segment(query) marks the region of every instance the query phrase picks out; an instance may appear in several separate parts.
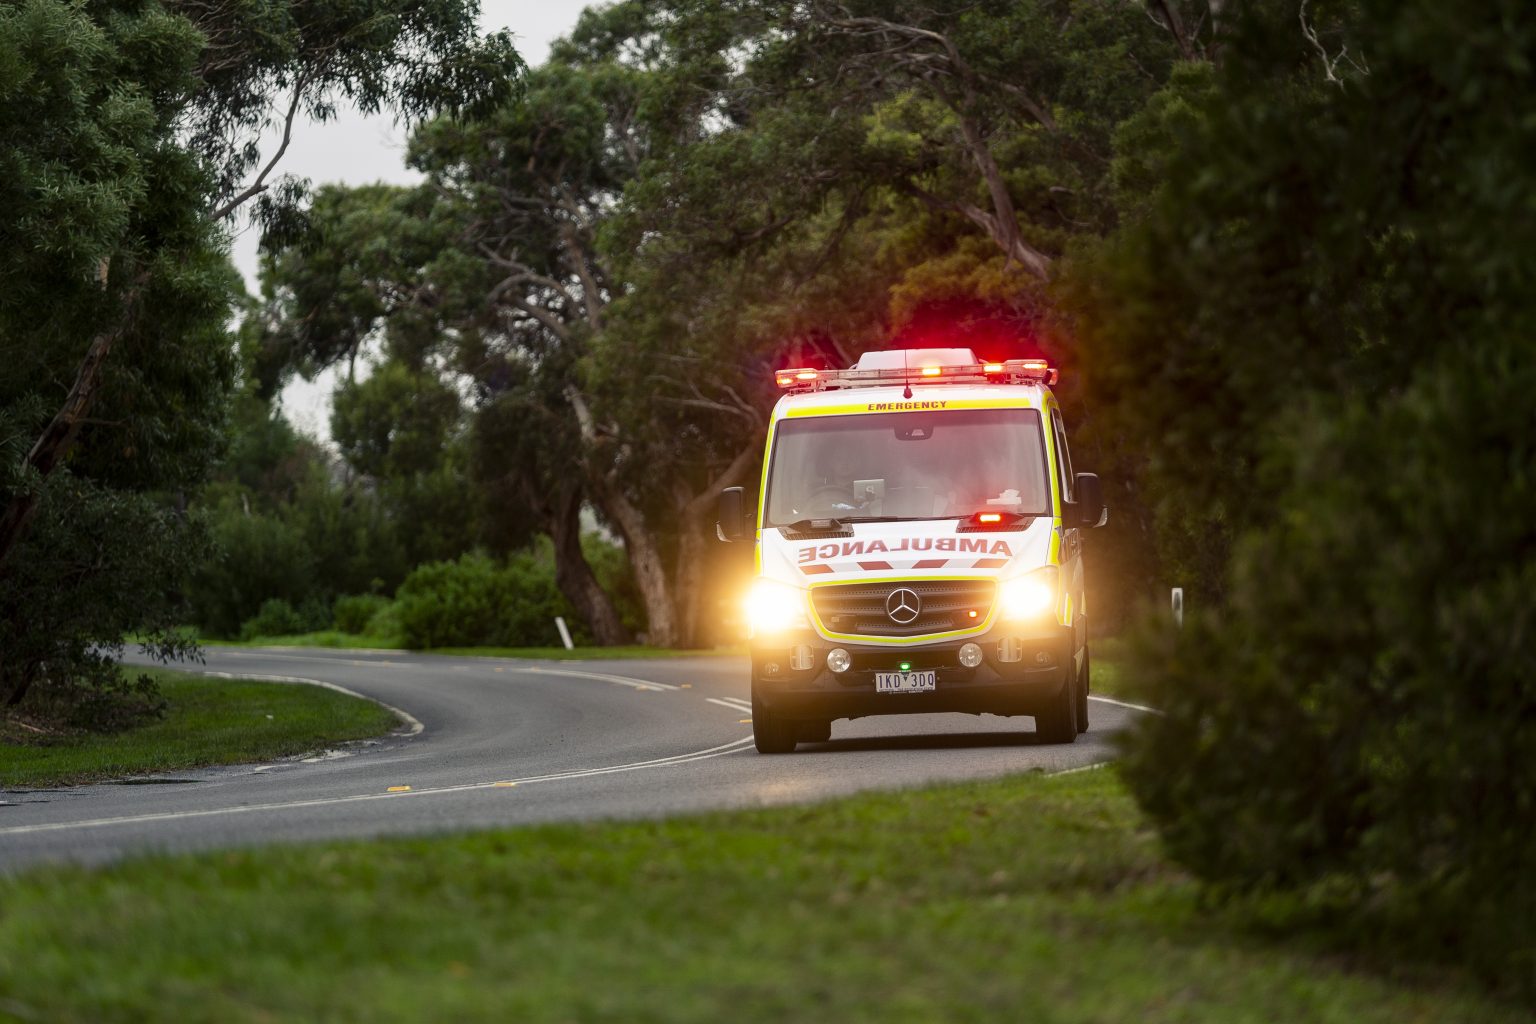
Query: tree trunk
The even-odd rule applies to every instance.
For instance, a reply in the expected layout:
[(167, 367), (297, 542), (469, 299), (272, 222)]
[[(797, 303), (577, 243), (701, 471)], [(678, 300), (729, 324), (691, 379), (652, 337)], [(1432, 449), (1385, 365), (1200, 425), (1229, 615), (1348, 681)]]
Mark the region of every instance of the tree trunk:
[(707, 618), (706, 600), (709, 596), (708, 571), (712, 563), (710, 548), (715, 541), (712, 531), (705, 533), (706, 527), (713, 525), (685, 518), (680, 523), (677, 581), (677, 587), (681, 600), (681, 643), (688, 647), (702, 647), (706, 644), (705, 629)]
[(631, 643), (632, 638), (624, 626), (609, 594), (601, 587), (582, 551), (580, 525), (581, 490), (567, 486), (553, 502), (553, 508), (548, 525), (554, 548), (556, 583), (563, 594), (584, 618), (600, 645), (611, 646)]
[(9, 695), (5, 703), (6, 708), (18, 706), (29, 690), (36, 677), (38, 665), (34, 663), (24, 668), (21, 677), (15, 688)]
[[(139, 293), (147, 280), (147, 272), (141, 272), (124, 291), (120, 303), (121, 312), (117, 323), (94, 337), (77, 371), (76, 378), (62, 405), (31, 448), (23, 465), (33, 471), (45, 480), (68, 455), (95, 400), (100, 382), (103, 365), (118, 341), (132, 329), (137, 318)], [(28, 529), (36, 513), (41, 494), (39, 488), (34, 486), (12, 497), (0, 513), (0, 573)]]
[(605, 480), (601, 487), (595, 488), (597, 499), (610, 519), (617, 525), (625, 543), (626, 550), (646, 611), (648, 623), (646, 642), (653, 647), (674, 647), (680, 643), (673, 589), (667, 574), (664, 560), (642, 511)]

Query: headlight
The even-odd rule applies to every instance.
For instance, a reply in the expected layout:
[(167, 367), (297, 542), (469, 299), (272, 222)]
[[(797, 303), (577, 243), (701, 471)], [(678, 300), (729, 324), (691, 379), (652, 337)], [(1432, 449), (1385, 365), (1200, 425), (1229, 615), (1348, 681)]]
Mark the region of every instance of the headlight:
[(758, 579), (751, 587), (744, 602), (747, 619), (755, 633), (773, 633), (804, 624), (805, 618), (804, 591), (767, 579)]
[(1055, 610), (1057, 603), (1057, 570), (1053, 567), (1045, 567), (1021, 578), (1004, 582), (999, 589), (999, 601), (1002, 616), (1009, 619), (1027, 619), (1044, 617)]

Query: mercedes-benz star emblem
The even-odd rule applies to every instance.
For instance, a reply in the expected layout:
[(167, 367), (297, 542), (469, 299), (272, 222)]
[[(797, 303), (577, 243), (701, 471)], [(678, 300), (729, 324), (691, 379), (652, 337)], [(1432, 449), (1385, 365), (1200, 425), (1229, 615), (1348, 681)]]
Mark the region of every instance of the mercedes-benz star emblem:
[(886, 600), (887, 617), (899, 625), (911, 624), (918, 617), (921, 607), (921, 599), (915, 591), (905, 588), (893, 590)]

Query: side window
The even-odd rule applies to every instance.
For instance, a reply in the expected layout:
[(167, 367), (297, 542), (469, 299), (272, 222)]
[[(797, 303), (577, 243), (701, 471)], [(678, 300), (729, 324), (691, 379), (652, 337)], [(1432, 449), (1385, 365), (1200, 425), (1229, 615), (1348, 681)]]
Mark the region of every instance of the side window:
[(1053, 408), (1051, 412), (1052, 425), (1055, 437), (1060, 487), (1064, 500), (1070, 502), (1075, 500), (1073, 495), (1074, 475), (1062, 419), (1059, 410)]

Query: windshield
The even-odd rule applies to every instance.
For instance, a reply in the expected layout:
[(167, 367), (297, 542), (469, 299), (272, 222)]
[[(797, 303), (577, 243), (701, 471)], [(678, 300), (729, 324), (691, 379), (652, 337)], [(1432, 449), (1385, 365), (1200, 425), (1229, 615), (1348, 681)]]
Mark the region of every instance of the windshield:
[(987, 510), (1039, 515), (1049, 512), (1048, 488), (1041, 418), (1037, 410), (976, 409), (935, 412), (909, 412), (784, 419), (776, 428), (767, 487), (765, 526), (784, 526), (811, 518), (862, 519), (922, 519), (964, 516)]

